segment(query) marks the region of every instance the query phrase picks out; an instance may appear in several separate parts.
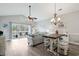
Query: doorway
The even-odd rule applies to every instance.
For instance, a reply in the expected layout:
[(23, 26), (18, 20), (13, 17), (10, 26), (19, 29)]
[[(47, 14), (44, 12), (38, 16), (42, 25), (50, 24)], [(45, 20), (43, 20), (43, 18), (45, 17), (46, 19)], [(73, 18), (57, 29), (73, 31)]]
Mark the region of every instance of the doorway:
[(26, 24), (16, 23), (12, 23), (12, 27), (11, 25), (12, 29), (11, 28), (12, 33), (12, 39), (21, 38), (26, 38), (26, 34), (28, 33), (28, 28)]

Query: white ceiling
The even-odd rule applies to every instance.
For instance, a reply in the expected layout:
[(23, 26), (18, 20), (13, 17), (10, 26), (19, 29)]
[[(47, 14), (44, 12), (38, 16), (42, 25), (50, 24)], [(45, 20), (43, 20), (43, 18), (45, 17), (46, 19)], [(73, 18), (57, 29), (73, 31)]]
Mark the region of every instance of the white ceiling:
[[(0, 13), (1, 17), (3, 15), (21, 15), (28, 16), (28, 4), (24, 3), (0, 3)], [(54, 9), (54, 3), (33, 3), (31, 4), (32, 8), (32, 16), (34, 16), (40, 19), (40, 20), (45, 19), (51, 19), (49, 18), (53, 17)], [(79, 10), (79, 3), (58, 3), (56, 4), (57, 8), (58, 11), (58, 9), (62, 8), (63, 10), (58, 12), (57, 10), (57, 13), (59, 14), (63, 14), (77, 11)]]

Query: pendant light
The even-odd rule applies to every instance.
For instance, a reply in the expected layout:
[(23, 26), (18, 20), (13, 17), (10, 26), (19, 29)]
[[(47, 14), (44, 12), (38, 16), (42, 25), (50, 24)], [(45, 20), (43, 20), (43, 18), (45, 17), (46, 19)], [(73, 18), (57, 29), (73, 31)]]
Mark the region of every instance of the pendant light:
[(55, 11), (53, 12), (55, 12), (53, 18), (52, 17), (51, 22), (53, 22), (55, 25), (60, 22), (61, 18), (60, 20), (60, 17), (57, 16), (56, 8), (56, 4), (55, 2), (54, 7)]

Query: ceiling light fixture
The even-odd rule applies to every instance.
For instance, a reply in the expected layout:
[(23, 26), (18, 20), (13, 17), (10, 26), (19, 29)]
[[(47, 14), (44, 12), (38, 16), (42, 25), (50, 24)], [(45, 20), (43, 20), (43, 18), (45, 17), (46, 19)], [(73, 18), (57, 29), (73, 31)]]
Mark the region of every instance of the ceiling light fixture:
[[(52, 17), (51, 22), (55, 24), (55, 25), (60, 22), (61, 18), (60, 20), (60, 17), (57, 16), (56, 7), (56, 2), (54, 5), (55, 12), (53, 18)], [(59, 11), (63, 10), (61, 9), (57, 10)]]
[(38, 19), (36, 17), (32, 17), (31, 14), (31, 5), (29, 5), (29, 14), (28, 19), (32, 21)]

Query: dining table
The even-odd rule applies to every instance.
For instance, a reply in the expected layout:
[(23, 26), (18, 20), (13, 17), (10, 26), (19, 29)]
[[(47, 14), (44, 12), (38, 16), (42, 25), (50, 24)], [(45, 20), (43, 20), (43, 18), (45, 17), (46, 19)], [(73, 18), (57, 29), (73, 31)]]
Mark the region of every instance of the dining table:
[[(66, 34), (52, 34), (48, 35), (43, 35), (44, 38), (49, 38), (50, 42), (50, 44), (49, 42), (50, 46), (48, 50), (49, 51), (53, 53), (55, 55), (59, 55), (59, 38), (61, 38), (61, 36), (66, 36)], [(57, 47), (56, 51), (53, 50), (53, 46), (55, 40), (57, 43)]]

